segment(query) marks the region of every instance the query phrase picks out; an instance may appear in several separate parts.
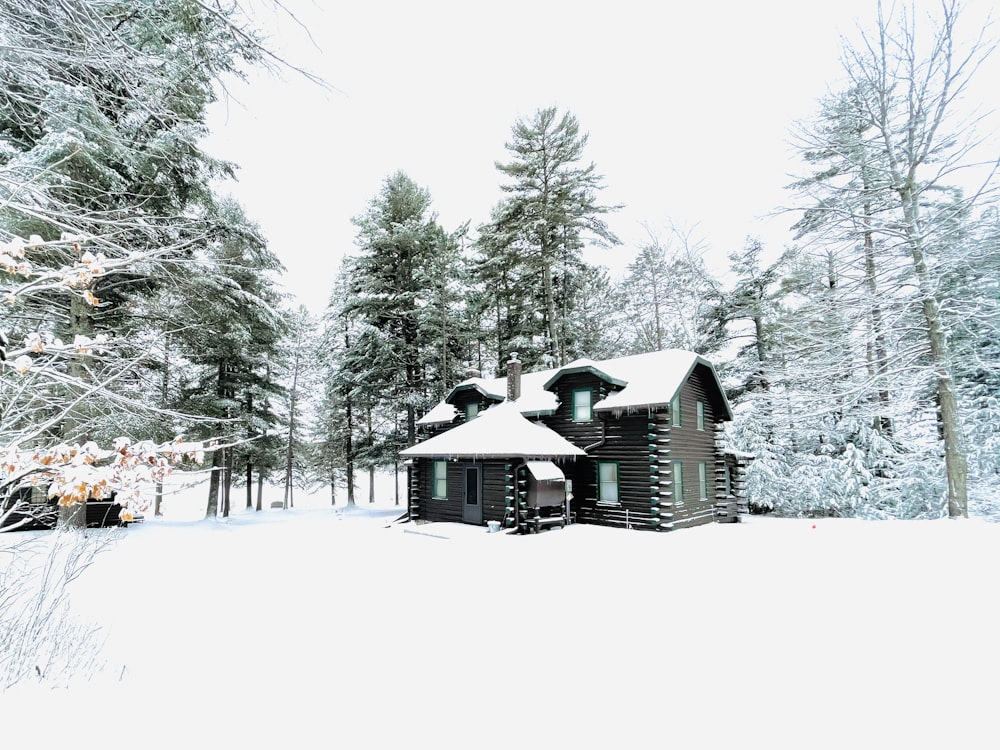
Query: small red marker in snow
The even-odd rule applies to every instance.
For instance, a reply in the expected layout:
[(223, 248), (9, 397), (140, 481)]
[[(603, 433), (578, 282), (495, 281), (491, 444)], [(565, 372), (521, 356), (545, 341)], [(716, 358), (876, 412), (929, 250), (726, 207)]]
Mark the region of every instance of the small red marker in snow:
[(816, 525), (814, 523), (812, 526), (812, 529), (816, 529)]

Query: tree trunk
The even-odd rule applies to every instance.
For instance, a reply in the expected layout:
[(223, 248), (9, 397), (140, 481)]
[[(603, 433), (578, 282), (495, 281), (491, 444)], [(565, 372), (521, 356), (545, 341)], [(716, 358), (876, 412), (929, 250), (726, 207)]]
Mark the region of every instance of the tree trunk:
[[(169, 341), (169, 336), (165, 334), (163, 351), (161, 387), (161, 404), (165, 409), (168, 404), (169, 396), (169, 382), (170, 364), (168, 347)], [(154, 517), (162, 517), (163, 484), (158, 481), (155, 486), (154, 507)]]
[(289, 426), (287, 440), (285, 475), (285, 488), (283, 504), (283, 508), (286, 509), (293, 506), (292, 483), (292, 477), (294, 457), (294, 450), (293, 446), (296, 416), (297, 382), (299, 373), (300, 355), (300, 348), (297, 342), (293, 368), (293, 380), (290, 394), (289, 411)]
[[(206, 518), (217, 516), (219, 507), (220, 483), (221, 475), (224, 469), (224, 457), (222, 450), (214, 450), (212, 462), (213, 469), (210, 478), (208, 500), (206, 510)], [(219, 361), (217, 371), (217, 395), (222, 399), (226, 398), (227, 392), (228, 369), (225, 361)]]
[(330, 479), (331, 501), (331, 506), (336, 506), (336, 477), (334, 472), (331, 472)]
[[(886, 383), (888, 371), (888, 361), (886, 337), (881, 306), (878, 296), (878, 286), (876, 270), (874, 238), (872, 228), (872, 203), (866, 199), (863, 205), (863, 241), (865, 260), (865, 281), (870, 300), (870, 308), (869, 312), (872, 338), (871, 357), (871, 374), (875, 381), (880, 412), (876, 417), (875, 428), (891, 439), (893, 432), (892, 422), (890, 415), (890, 396)], [(866, 193), (871, 189), (867, 170), (862, 166), (863, 187)]]
[(543, 264), (543, 278), (545, 300), (550, 352), (553, 360), (550, 366), (560, 367), (563, 363), (560, 356), (560, 341), (556, 316), (555, 299), (553, 285), (551, 261), (545, 260)]
[[(67, 443), (78, 442), (83, 443), (88, 439), (87, 418), (83, 412), (84, 402), (72, 405), (65, 413), (61, 427), (62, 438)], [(70, 341), (77, 335), (92, 336), (94, 332), (89, 305), (84, 298), (76, 294), (70, 296), (69, 317)], [(69, 374), (74, 382), (68, 385), (68, 399), (72, 404), (82, 393), (79, 387), (88, 380), (88, 372), (83, 355), (74, 353), (69, 358)], [(60, 506), (58, 524), (62, 527), (86, 528), (86, 499), (70, 506)]]
[(931, 356), (930, 361), (935, 373), (936, 391), (940, 407), (940, 421), (945, 453), (945, 467), (948, 489), (948, 517), (968, 517), (967, 482), (967, 465), (961, 430), (961, 420), (950, 367), (947, 337), (940, 318), (940, 309), (932, 288), (922, 246), (917, 198), (909, 186), (899, 189), (906, 221), (907, 240), (910, 247), (914, 270), (922, 300), (922, 308)]
[(264, 478), (263, 472), (258, 472), (257, 479), (257, 494), (255, 510), (259, 513), (262, 509), (262, 498)]
[(205, 518), (212, 518), (216, 517), (218, 513), (218, 506), (220, 479), (220, 473), (222, 469), (222, 458), (221, 451), (215, 450), (212, 455), (212, 470), (210, 478), (207, 504)]
[(347, 504), (351, 506), (355, 505), (354, 490), (354, 459), (353, 422), (353, 407), (350, 395), (348, 394), (345, 399), (345, 414), (346, 428), (344, 445), (345, 453), (345, 461)]
[(59, 506), (58, 525), (61, 528), (78, 528), (82, 529), (86, 527), (86, 516), (87, 506), (86, 502), (77, 502), (67, 506)]
[(368, 467), (369, 479), (369, 502), (370, 504), (375, 502), (375, 467), (373, 464)]
[(228, 447), (225, 451), (225, 460), (223, 490), (223, 509), (222, 516), (228, 519), (231, 508), (231, 492), (233, 473), (233, 447)]
[(246, 509), (249, 510), (252, 506), (252, 489), (253, 467), (252, 461), (248, 458), (246, 468)]

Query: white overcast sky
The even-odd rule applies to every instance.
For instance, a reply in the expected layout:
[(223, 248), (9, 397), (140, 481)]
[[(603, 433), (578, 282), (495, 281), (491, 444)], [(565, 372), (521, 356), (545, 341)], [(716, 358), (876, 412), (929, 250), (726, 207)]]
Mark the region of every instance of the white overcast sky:
[[(544, 0), (507, 0), (503, 2), (367, 0), (350, 4), (283, 0), (310, 33), (257, 0), (258, 22), (272, 36), (272, 45), (291, 62), (313, 69), (339, 90), (329, 93), (290, 74), (252, 76), (250, 85), (236, 84), (211, 113), (209, 152), (240, 164), (238, 181), (225, 187), (246, 206), (287, 268), (283, 286), (316, 313), (324, 309), (341, 256), (352, 251), (355, 231), (350, 218), (362, 213), (388, 174), (401, 169), (428, 191), (444, 228), (485, 222), (500, 193), (495, 161), (509, 159), (504, 147), (515, 121), (551, 104), (574, 113), (590, 137), (586, 157), (606, 179), (602, 201), (626, 206), (608, 220), (624, 246), (588, 255), (618, 273), (647, 238), (644, 223), (665, 236), (668, 221), (695, 227), (717, 259), (742, 245), (747, 234), (758, 235), (777, 253), (789, 239), (790, 216), (765, 217), (792, 200), (784, 189), (799, 166), (788, 144), (790, 125), (815, 113), (817, 99), (838, 83), (840, 34), (854, 35), (857, 20), (872, 24), (876, 0), (774, 0), (714, 2), (548, 2)], [(971, 0), (968, 15), (979, 18), (991, 0)]]

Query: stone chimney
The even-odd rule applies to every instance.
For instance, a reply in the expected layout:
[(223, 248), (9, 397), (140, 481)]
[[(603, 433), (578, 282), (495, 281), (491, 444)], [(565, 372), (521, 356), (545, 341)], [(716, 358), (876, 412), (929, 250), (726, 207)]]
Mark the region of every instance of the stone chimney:
[(466, 379), (475, 378), (479, 378), (481, 375), (481, 371), (471, 365), (465, 369), (464, 374)]
[(517, 358), (517, 352), (512, 352), (507, 363), (507, 401), (517, 401), (521, 394), (521, 381), (522, 363)]

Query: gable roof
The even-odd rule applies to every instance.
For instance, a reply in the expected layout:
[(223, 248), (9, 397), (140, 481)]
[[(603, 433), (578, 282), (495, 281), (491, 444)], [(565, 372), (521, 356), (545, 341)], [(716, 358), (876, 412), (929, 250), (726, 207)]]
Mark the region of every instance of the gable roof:
[[(578, 359), (560, 368), (521, 374), (521, 395), (516, 404), (522, 415), (531, 416), (553, 414), (558, 406), (558, 398), (549, 388), (565, 375), (583, 372), (591, 373), (620, 389), (594, 404), (594, 412), (622, 412), (668, 405), (681, 386), (698, 365), (703, 365), (714, 381), (723, 420), (732, 420), (732, 411), (714, 367), (710, 362), (694, 352), (678, 349), (669, 349), (660, 351), (605, 360)], [(490, 379), (471, 378), (458, 384), (445, 399), (417, 422), (423, 425), (450, 423), (459, 413), (449, 402), (454, 394), (472, 388), (493, 399), (506, 400), (506, 377)]]
[(474, 419), (404, 450), (399, 453), (403, 458), (488, 458), (517, 456), (527, 458), (561, 458), (586, 455), (586, 453), (544, 425), (529, 420), (521, 413), (519, 401), (501, 403), (484, 410)]
[(676, 349), (672, 349), (625, 357), (601, 363), (607, 371), (628, 384), (624, 389), (610, 393), (593, 407), (595, 412), (618, 412), (669, 405), (675, 395), (697, 366), (703, 366), (715, 384), (722, 418), (731, 422), (733, 415), (720, 380), (711, 362), (693, 352)]

